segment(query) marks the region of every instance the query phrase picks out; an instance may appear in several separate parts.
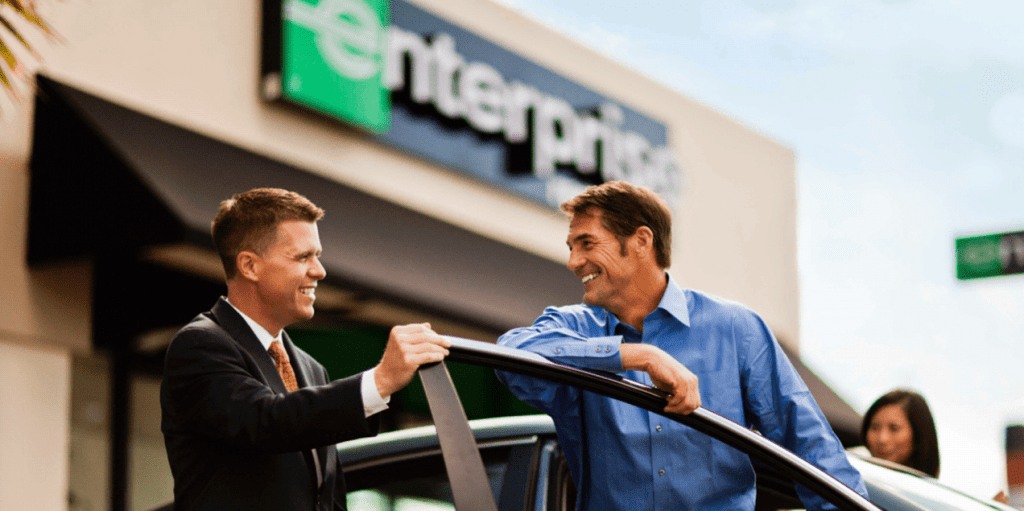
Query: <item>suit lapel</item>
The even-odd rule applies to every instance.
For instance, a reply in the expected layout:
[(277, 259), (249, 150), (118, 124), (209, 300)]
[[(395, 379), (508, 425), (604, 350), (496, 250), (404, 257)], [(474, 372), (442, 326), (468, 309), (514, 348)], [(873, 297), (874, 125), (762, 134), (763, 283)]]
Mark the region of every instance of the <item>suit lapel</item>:
[(272, 358), (241, 315), (222, 296), (211, 311), (216, 322), (237, 342), (245, 349), (254, 360), (262, 373), (264, 381), (277, 393), (286, 393), (286, 387), (277, 370)]

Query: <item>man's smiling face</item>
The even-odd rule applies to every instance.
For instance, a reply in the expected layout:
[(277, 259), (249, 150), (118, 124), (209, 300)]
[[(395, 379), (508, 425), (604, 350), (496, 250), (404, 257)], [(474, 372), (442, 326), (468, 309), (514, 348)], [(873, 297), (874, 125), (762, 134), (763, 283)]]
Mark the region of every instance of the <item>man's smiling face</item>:
[(594, 209), (581, 214), (573, 215), (567, 240), (570, 251), (568, 268), (581, 279), (584, 287), (583, 301), (588, 305), (603, 307), (614, 314), (628, 304), (627, 297), (633, 291), (632, 284), (641, 263), (637, 252), (629, 250), (630, 238), (626, 238), (625, 247), (614, 234), (603, 226), (601, 219), (603, 214), (600, 210)]
[(322, 250), (316, 223), (301, 221), (284, 221), (278, 225), (275, 241), (259, 258), (257, 273), (257, 292), (264, 311), (274, 322), (268, 330), (273, 336), (282, 328), (299, 321), (311, 318), (314, 313), (313, 306), (317, 282), (326, 276), (326, 272), (319, 260)]

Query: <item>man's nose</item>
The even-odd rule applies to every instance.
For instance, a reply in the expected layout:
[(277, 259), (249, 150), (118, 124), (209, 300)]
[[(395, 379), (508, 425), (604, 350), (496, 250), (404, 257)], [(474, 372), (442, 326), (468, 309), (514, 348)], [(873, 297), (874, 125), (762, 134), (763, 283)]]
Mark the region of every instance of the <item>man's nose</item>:
[(326, 270), (319, 259), (320, 258), (314, 258), (314, 265), (310, 269), (310, 276), (318, 280), (320, 280), (326, 277)]
[(575, 251), (570, 251), (570, 255), (569, 259), (567, 263), (567, 268), (571, 271), (575, 273), (577, 269), (581, 267), (583, 263), (583, 258)]

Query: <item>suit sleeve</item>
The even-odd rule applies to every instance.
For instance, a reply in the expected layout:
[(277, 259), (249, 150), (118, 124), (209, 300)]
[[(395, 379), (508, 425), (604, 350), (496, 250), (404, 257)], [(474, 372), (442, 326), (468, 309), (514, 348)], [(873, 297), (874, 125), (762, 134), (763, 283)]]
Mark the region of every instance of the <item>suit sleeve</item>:
[[(741, 367), (741, 379), (744, 388), (746, 413), (757, 429), (769, 439), (823, 470), (867, 498), (867, 492), (859, 472), (850, 465), (841, 444), (801, 378), (762, 320), (750, 311), (748, 316), (737, 318), (734, 327), (746, 348)], [(809, 510), (836, 509), (821, 497), (798, 484), (796, 492)]]
[(276, 393), (258, 377), (259, 369), (251, 356), (225, 333), (191, 326), (180, 331), (171, 344), (166, 355), (164, 383), (165, 401), (164, 413), (173, 415), (173, 420), (165, 421), (165, 429), (182, 429), (164, 433), (181, 433), (216, 439), (237, 447), (272, 452), (283, 452), (313, 448), (373, 434), (370, 423), (364, 416), (360, 391), (360, 375), (317, 386), (307, 387), (291, 393)]

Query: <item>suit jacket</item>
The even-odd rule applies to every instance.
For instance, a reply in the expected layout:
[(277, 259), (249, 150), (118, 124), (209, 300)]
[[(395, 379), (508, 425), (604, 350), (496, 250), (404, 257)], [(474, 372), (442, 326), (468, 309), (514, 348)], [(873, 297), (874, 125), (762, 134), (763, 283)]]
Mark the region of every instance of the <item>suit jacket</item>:
[[(345, 482), (333, 445), (341, 441), (376, 434), (378, 421), (365, 418), (360, 386), (361, 374), (330, 383), (326, 370), (310, 356), (293, 345), (285, 333), (282, 341), (292, 363), (300, 389), (288, 394), (271, 357), (239, 313), (222, 297), (208, 313), (202, 313), (176, 334), (167, 350), (164, 377), (161, 387), (162, 430), (174, 481), (175, 509), (179, 511), (206, 510), (327, 511), (345, 509)], [(317, 448), (323, 482), (319, 487), (311, 450)]]

